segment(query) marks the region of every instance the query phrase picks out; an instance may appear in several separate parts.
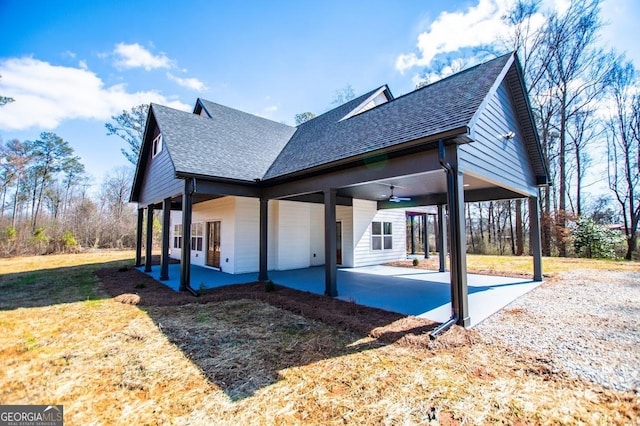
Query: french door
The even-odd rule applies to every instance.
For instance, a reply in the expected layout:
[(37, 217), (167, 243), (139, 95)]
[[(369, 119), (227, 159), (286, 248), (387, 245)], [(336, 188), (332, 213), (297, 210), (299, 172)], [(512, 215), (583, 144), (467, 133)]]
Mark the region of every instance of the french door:
[(221, 237), (220, 239), (221, 222), (219, 221), (207, 222), (207, 248), (206, 265), (213, 267), (220, 268), (220, 245)]

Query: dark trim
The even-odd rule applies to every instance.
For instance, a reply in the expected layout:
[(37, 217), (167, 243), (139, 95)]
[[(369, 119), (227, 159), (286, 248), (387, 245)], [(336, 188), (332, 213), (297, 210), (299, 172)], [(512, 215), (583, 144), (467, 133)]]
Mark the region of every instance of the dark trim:
[(191, 244), (191, 234), (192, 212), (193, 184), (191, 179), (185, 179), (185, 186), (183, 196), (182, 222), (183, 230), (183, 237), (181, 254), (180, 275), (180, 283), (179, 290), (184, 291), (191, 287), (190, 284), (190, 276)]
[(338, 297), (337, 284), (337, 256), (336, 201), (336, 189), (329, 189), (324, 191), (324, 195), (325, 201), (324, 205), (325, 231), (325, 294), (332, 297)]
[(152, 271), (152, 256), (153, 234), (153, 218), (154, 206), (150, 204), (147, 208), (147, 216), (146, 239), (145, 270), (147, 273)]
[(524, 75), (517, 53), (514, 53), (514, 63), (520, 92), (524, 99), (526, 106), (526, 112), (529, 123), (528, 123), (532, 131), (536, 150), (539, 157), (543, 169), (544, 177), (547, 183), (550, 181), (549, 176), (549, 167), (544, 158), (542, 146), (538, 132), (536, 122), (534, 117), (525, 83)]
[(148, 158), (149, 144), (145, 142), (148, 138), (149, 131), (153, 137), (153, 132), (157, 126), (157, 122), (152, 111), (153, 106), (152, 102), (149, 106), (149, 110), (147, 115), (142, 142), (134, 176), (133, 184), (131, 190), (129, 202), (139, 202), (139, 197), (144, 177), (144, 171), (145, 173)]
[(144, 208), (137, 208), (137, 216), (136, 239), (136, 246), (135, 263), (135, 267), (139, 267), (142, 266), (142, 243), (143, 241), (142, 236), (143, 230), (144, 212)]
[[(312, 194), (308, 194), (297, 196), (281, 198), (281, 200), (301, 202), (320, 204), (324, 203), (324, 193), (314, 193)], [(336, 205), (345, 206), (353, 206), (353, 198), (345, 196), (336, 195)]]
[(458, 325), (466, 327), (470, 325), (468, 298), (466, 258), (466, 240), (464, 206), (463, 174), (458, 167), (458, 150), (456, 146), (445, 148), (441, 143), (440, 150), (440, 161), (447, 174), (447, 193), (450, 228), (449, 232), (451, 245), (450, 252), (450, 264), (452, 317), (456, 317)]
[(269, 200), (261, 197), (260, 202), (259, 225), (259, 271), (258, 280), (264, 282), (268, 281), (268, 208)]
[(258, 198), (261, 194), (260, 189), (255, 182), (231, 180), (225, 179), (206, 178), (201, 175), (190, 174), (186, 173), (176, 173), (176, 177), (194, 182), (194, 193), (199, 194), (244, 196)]
[(169, 262), (170, 226), (171, 204), (171, 198), (166, 198), (163, 202), (163, 211), (162, 234), (161, 269), (159, 280), (169, 280)]
[(437, 150), (438, 144), (440, 140), (444, 140), (446, 145), (454, 145), (472, 142), (468, 135), (470, 130), (467, 126), (463, 126), (433, 135), (408, 141), (373, 151), (341, 159), (330, 163), (322, 164), (287, 174), (266, 178), (262, 181), (271, 186), (332, 173), (338, 171), (350, 169), (366, 165), (372, 169), (378, 163), (395, 158), (433, 150)]
[(429, 258), (429, 253), (430, 249), (429, 244), (429, 214), (425, 213), (423, 217), (424, 244), (424, 258), (427, 259)]
[(439, 272), (446, 272), (447, 243), (447, 234), (446, 215), (444, 211), (444, 206), (441, 204), (437, 206), (438, 236), (439, 269)]
[(265, 187), (263, 194), (266, 198), (275, 199), (321, 192), (328, 188), (339, 188), (362, 183), (412, 174), (422, 173), (440, 169), (436, 153), (432, 150), (422, 150), (409, 155), (390, 158), (386, 157), (379, 157), (377, 161), (366, 164), (360, 163), (351, 167), (332, 171), (324, 174), (306, 177), (293, 181), (283, 182)]
[(533, 281), (543, 281), (542, 264), (541, 235), (538, 199), (537, 197), (529, 197), (529, 210), (530, 232), (530, 248), (533, 259)]
[(523, 198), (528, 195), (516, 192), (497, 186), (495, 187), (464, 191), (464, 198), (466, 203), (470, 203), (484, 201), (488, 201), (507, 200)]

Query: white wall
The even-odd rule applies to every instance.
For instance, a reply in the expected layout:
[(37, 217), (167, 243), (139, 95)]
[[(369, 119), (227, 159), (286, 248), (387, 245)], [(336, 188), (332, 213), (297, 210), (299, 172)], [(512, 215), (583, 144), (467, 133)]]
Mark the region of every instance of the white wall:
[(324, 239), (324, 204), (310, 204), (310, 266), (317, 266), (325, 264)]
[(235, 273), (235, 240), (234, 236), (235, 224), (235, 201), (234, 197), (225, 197), (196, 204), (193, 206), (192, 223), (203, 223), (204, 237), (202, 251), (191, 250), (191, 263), (196, 265), (205, 266), (207, 242), (207, 235), (206, 222), (221, 220), (221, 270), (225, 272)]
[(277, 221), (277, 229), (274, 233), (277, 239), (277, 262), (274, 269), (281, 270), (285, 270), (303, 268), (310, 266), (311, 248), (310, 217), (310, 204), (301, 202), (281, 201), (276, 201), (279, 203)]
[[(353, 199), (353, 206), (336, 206), (336, 219), (342, 223), (342, 267), (356, 267), (406, 259), (406, 221), (404, 208), (378, 211), (376, 202)], [(257, 272), (259, 268), (259, 200), (245, 197), (224, 197), (194, 205), (192, 223), (203, 223), (204, 237), (202, 251), (192, 251), (191, 264), (205, 266), (207, 245), (206, 222), (221, 220), (221, 270), (228, 273), (238, 273)], [(324, 244), (324, 205), (278, 200), (271, 200), (269, 204), (268, 239), (268, 269), (273, 270), (284, 270), (323, 265), (325, 261)], [(371, 250), (371, 221), (387, 221), (393, 223), (393, 250)], [(171, 251), (170, 256), (175, 259), (180, 259), (180, 251), (173, 248), (173, 225), (182, 222), (182, 211), (173, 211), (171, 215), (170, 242)], [(182, 243), (190, 244), (190, 240)]]
[(336, 206), (336, 220), (342, 223), (342, 261), (341, 266), (346, 267), (354, 267), (354, 253), (353, 249), (354, 245), (353, 230), (353, 208), (350, 206)]
[[(392, 209), (377, 211), (377, 203), (373, 201), (359, 200), (353, 199), (353, 239), (354, 259), (353, 266), (356, 267), (380, 264), (382, 263), (406, 259), (406, 217), (404, 209)], [(393, 246), (392, 250), (371, 250), (371, 223), (374, 221), (383, 221), (392, 222), (393, 242)]]
[(245, 273), (258, 271), (259, 267), (259, 211), (260, 207), (258, 199), (243, 197), (235, 197), (235, 262), (233, 266), (234, 273)]
[[(225, 197), (196, 204), (193, 207), (192, 223), (203, 223), (203, 242), (202, 251), (191, 250), (191, 263), (196, 265), (205, 266), (207, 242), (207, 235), (206, 222), (221, 220), (221, 271), (229, 273), (239, 273), (254, 272), (258, 270), (259, 260), (259, 201), (255, 199), (242, 197)], [(173, 211), (171, 215), (170, 240), (171, 251), (170, 256), (175, 259), (180, 259), (180, 250), (173, 249), (174, 224), (182, 223), (182, 211)], [(190, 245), (190, 239), (182, 243)]]
[(172, 210), (170, 214), (170, 232), (169, 253), (169, 257), (173, 259), (180, 260), (181, 254), (181, 249), (177, 248), (174, 248), (174, 225), (182, 223), (182, 211), (176, 211)]

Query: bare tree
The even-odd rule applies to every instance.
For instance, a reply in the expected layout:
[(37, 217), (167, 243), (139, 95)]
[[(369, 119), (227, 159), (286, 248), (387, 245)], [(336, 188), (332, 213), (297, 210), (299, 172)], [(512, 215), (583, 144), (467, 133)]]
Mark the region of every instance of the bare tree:
[[(555, 13), (550, 16), (546, 32), (546, 38), (550, 47), (549, 52), (551, 57), (546, 69), (547, 76), (553, 84), (551, 93), (557, 101), (559, 109), (559, 116), (557, 122), (557, 129), (559, 137), (558, 158), (559, 184), (558, 189), (558, 209), (556, 217), (556, 225), (561, 234), (566, 226), (567, 199), (568, 123), (578, 114), (586, 109), (601, 93), (605, 77), (612, 64), (611, 57), (595, 47), (598, 33), (602, 25), (599, 15), (600, 0), (576, 0), (571, 3), (566, 13), (560, 15)], [(557, 242), (559, 256), (566, 256), (566, 241), (561, 236)]]
[(608, 124), (608, 178), (609, 186), (620, 206), (627, 240), (627, 252), (624, 258), (631, 260), (634, 252), (637, 248), (637, 234), (640, 217), (640, 152), (640, 84), (637, 79), (635, 67), (629, 62), (618, 62), (609, 75), (609, 83), (614, 105), (614, 110)]
[(102, 185), (101, 198), (105, 224), (110, 245), (118, 248), (123, 246), (125, 238), (133, 233), (135, 229), (134, 212), (132, 205), (128, 204), (133, 172), (132, 167), (117, 167), (110, 173), (105, 178)]

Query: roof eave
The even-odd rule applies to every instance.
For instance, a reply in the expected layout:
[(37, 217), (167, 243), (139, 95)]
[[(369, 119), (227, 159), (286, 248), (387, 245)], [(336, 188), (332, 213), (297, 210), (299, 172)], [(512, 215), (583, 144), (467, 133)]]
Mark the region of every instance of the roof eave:
[(461, 144), (473, 142), (469, 135), (470, 130), (468, 126), (462, 126), (453, 129), (395, 145), (352, 156), (335, 161), (310, 167), (305, 169), (291, 172), (281, 175), (262, 179), (265, 182), (272, 182), (293, 180), (308, 175), (317, 174), (338, 168), (346, 168), (355, 164), (378, 157), (382, 154), (388, 155), (399, 154), (399, 153), (436, 142), (442, 139), (446, 141), (450, 144)]
[(143, 177), (146, 166), (146, 161), (142, 162), (147, 158), (143, 155), (146, 142), (152, 117), (152, 109), (154, 104), (150, 103), (145, 125), (142, 141), (134, 175), (134, 180), (129, 199), (129, 202), (136, 203), (139, 201), (139, 194), (141, 189)]

